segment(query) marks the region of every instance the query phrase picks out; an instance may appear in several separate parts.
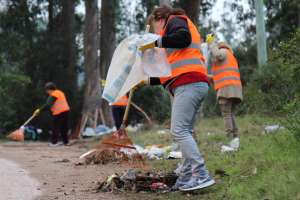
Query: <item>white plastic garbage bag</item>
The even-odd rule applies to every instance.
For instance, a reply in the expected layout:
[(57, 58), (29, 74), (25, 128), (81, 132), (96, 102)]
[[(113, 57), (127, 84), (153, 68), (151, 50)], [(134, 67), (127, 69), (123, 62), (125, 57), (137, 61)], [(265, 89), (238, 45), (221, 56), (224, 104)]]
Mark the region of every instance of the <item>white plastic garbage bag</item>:
[(210, 56), (208, 45), (207, 43), (201, 43), (200, 47), (202, 54), (203, 55), (205, 59), (205, 63), (206, 67), (208, 67)]
[(111, 62), (106, 80), (106, 84), (103, 92), (102, 97), (111, 103), (114, 102), (127, 93), (129, 90), (142, 81), (148, 79), (148, 77), (163, 77), (171, 75), (171, 68), (166, 59), (166, 54), (164, 49), (157, 48), (148, 50), (144, 52), (139, 51), (138, 48), (143, 45), (154, 41), (158, 39), (158, 35), (154, 34), (146, 33), (148, 34), (139, 35), (135, 34), (125, 39), (119, 44), (114, 53)]

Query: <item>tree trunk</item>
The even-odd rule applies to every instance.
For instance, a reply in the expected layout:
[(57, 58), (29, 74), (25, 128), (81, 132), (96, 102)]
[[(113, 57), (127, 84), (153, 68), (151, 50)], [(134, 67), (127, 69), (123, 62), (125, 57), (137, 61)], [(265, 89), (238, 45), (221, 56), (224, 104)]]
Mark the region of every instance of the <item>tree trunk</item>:
[(179, 3), (180, 7), (185, 10), (186, 13), (188, 17), (192, 20), (195, 25), (199, 25), (199, 21), (200, 7), (201, 0), (180, 0)]
[(156, 7), (159, 3), (159, 1), (157, 0), (142, 0), (142, 4), (146, 9), (146, 11), (147, 15), (145, 16), (149, 16), (151, 13), (155, 5)]
[(66, 76), (64, 80), (63, 81), (63, 86), (61, 86), (66, 92), (69, 100), (70, 99), (71, 100), (71, 104), (75, 102), (74, 97), (75, 96), (77, 91), (77, 87), (76, 80), (77, 80), (76, 73), (76, 57), (75, 34), (75, 7), (74, 0), (63, 0), (62, 3), (62, 24), (63, 44), (64, 42), (63, 49), (63, 65), (65, 69)]
[[(116, 45), (116, 31), (115, 24), (116, 12), (116, 8), (118, 5), (118, 1), (116, 0), (102, 0), (101, 3), (101, 28), (100, 32), (101, 36), (100, 43), (100, 64), (101, 78), (104, 79), (106, 78), (110, 62)], [(107, 102), (106, 101), (102, 101), (102, 106), (104, 116), (106, 120), (107, 125), (112, 126), (114, 123), (112, 117), (111, 109)]]
[(53, 24), (54, 24), (53, 20), (54, 16), (53, 9), (53, 0), (48, 0), (48, 31), (51, 32), (53, 31)]
[(89, 0), (85, 2), (85, 9), (86, 13), (84, 35), (84, 47), (85, 69), (85, 86), (84, 99), (82, 119), (81, 130), (82, 130), (87, 122), (90, 127), (97, 123), (97, 116), (94, 114), (97, 113), (100, 108), (101, 104), (100, 105), (101, 100), (100, 87), (99, 81), (100, 77), (99, 67), (97, 65), (97, 46), (98, 42), (97, 33), (97, 17), (98, 11), (97, 4), (97, 0)]
[(170, 0), (159, 0), (159, 2), (160, 6), (165, 5), (171, 6)]

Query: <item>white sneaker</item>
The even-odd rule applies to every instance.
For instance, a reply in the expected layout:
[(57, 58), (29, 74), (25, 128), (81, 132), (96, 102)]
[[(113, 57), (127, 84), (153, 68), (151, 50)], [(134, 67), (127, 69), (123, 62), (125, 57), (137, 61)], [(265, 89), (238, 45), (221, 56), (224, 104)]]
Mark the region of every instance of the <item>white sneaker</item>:
[(61, 145), (62, 144), (57, 143), (53, 144), (54, 143), (49, 143), (48, 146), (51, 147), (57, 147)]
[(184, 191), (190, 191), (194, 190), (201, 189), (214, 185), (215, 183), (214, 178), (213, 180), (210, 176), (205, 179), (195, 178), (194, 179), (192, 178), (190, 182), (190, 183), (187, 184), (181, 187), (179, 187), (179, 190)]

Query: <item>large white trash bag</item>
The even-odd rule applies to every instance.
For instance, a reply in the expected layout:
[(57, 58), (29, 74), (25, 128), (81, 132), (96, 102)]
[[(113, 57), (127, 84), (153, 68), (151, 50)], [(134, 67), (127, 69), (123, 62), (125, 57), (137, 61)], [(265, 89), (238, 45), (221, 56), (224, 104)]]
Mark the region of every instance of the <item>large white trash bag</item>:
[(158, 35), (154, 34), (146, 33), (148, 34), (139, 35), (135, 34), (125, 39), (119, 44), (114, 53), (112, 59), (107, 76), (106, 81), (105, 87), (103, 92), (102, 97), (111, 103), (116, 101), (122, 96), (126, 94), (132, 88), (143, 80), (147, 80), (149, 76), (150, 77), (165, 77), (171, 75), (171, 68), (167, 61), (165, 50), (157, 48), (148, 50), (144, 52), (139, 51), (138, 48), (143, 45), (154, 41), (158, 39)]

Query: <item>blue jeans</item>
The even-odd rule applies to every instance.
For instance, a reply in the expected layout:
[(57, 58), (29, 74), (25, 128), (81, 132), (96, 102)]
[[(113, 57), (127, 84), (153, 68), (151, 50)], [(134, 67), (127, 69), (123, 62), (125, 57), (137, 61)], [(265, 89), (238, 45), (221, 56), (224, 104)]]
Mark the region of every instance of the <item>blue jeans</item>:
[(198, 82), (177, 87), (173, 91), (174, 97), (172, 106), (171, 123), (171, 132), (173, 136), (175, 141), (179, 146), (182, 153), (183, 159), (182, 169), (179, 177), (183, 177), (194, 176), (202, 178), (207, 178), (209, 174), (205, 166), (204, 160), (192, 135), (194, 123), (196, 118), (196, 114), (208, 92), (208, 84), (203, 82)]

